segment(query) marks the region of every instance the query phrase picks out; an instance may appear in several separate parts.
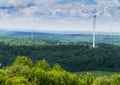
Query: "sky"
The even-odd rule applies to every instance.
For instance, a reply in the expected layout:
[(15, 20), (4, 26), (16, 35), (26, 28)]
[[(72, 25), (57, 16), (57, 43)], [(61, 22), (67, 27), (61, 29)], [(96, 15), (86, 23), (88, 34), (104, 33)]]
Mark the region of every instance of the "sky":
[(0, 0), (0, 30), (15, 30), (28, 31), (26, 30), (33, 31), (47, 30), (54, 31), (92, 31), (93, 25), (93, 17), (96, 13), (97, 15), (96, 20), (97, 18), (96, 27), (96, 31), (101, 31), (110, 32), (108, 31), (120, 32), (120, 0)]

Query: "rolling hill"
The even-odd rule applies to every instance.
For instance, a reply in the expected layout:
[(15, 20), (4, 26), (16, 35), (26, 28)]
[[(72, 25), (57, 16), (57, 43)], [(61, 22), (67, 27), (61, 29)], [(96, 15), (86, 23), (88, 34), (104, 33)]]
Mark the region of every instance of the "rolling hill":
[[(45, 31), (47, 32), (34, 32), (33, 35), (34, 40), (40, 40), (38, 39), (47, 40), (52, 40), (64, 42), (74, 42), (72, 43), (86, 42), (91, 43), (92, 41), (92, 36), (91, 32), (80, 32), (80, 33), (79, 35), (77, 31), (76, 34), (74, 31), (72, 35), (72, 32), (63, 32), (65, 33), (61, 32), (62, 33), (58, 32), (49, 32)], [(104, 32), (102, 33), (98, 32), (96, 35), (96, 43), (102, 43), (111, 44), (120, 45), (120, 35), (119, 37), (118, 33), (113, 33), (112, 37), (110, 38), (109, 34)], [(19, 38), (31, 38), (32, 33), (30, 32), (13, 31), (5, 31), (1, 30), (0, 32), (0, 36), (16, 37)]]

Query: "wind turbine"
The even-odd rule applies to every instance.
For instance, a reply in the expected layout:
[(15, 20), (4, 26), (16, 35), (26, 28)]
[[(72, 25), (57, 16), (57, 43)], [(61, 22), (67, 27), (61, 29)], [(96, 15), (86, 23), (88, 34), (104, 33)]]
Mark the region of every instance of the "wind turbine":
[[(34, 10), (38, 9), (37, 10), (39, 9), (39, 7), (35, 7), (33, 6), (31, 7), (30, 7), (28, 16), (29, 16), (30, 21), (35, 22), (33, 21), (39, 20), (33, 16), (34, 12)], [(31, 24), (31, 29), (32, 27), (31, 34), (31, 39), (35, 39), (35, 30), (34, 32), (35, 25), (33, 24)]]
[[(35, 7), (30, 7), (28, 15), (31, 22), (32, 20), (32, 23), (34, 18), (32, 16), (32, 11), (34, 8)], [(34, 39), (34, 34), (33, 30), (32, 30), (31, 35), (31, 39)], [(32, 29), (35, 27), (31, 24)]]
[(111, 40), (112, 37), (112, 28), (110, 28), (109, 36)]
[(32, 41), (34, 37), (33, 34), (33, 30), (31, 35)]
[(98, 12), (94, 14), (93, 19), (93, 47), (94, 49), (96, 45), (95, 41), (96, 43), (96, 32), (95, 34), (96, 30), (96, 19), (97, 15), (101, 13), (103, 11), (98, 11)]

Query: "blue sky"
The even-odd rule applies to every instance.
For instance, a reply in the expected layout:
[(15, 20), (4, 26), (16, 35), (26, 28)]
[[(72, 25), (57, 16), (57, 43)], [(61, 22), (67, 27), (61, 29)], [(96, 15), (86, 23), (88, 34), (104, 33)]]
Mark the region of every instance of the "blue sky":
[(98, 11), (97, 20), (97, 26), (96, 30), (99, 31), (107, 31), (107, 32), (111, 30), (113, 31), (120, 32), (120, 8), (120, 0), (0, 0), (0, 29), (5, 30), (18, 30), (27, 31), (25, 30), (34, 31), (40, 30), (67, 31), (92, 31), (93, 18), (94, 14), (96, 14)]

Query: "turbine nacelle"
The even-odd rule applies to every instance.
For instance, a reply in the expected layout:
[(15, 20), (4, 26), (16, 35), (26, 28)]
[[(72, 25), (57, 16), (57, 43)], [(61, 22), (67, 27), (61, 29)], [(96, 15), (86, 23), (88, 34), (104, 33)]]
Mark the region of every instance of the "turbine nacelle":
[(94, 19), (96, 16), (98, 15), (94, 15)]

